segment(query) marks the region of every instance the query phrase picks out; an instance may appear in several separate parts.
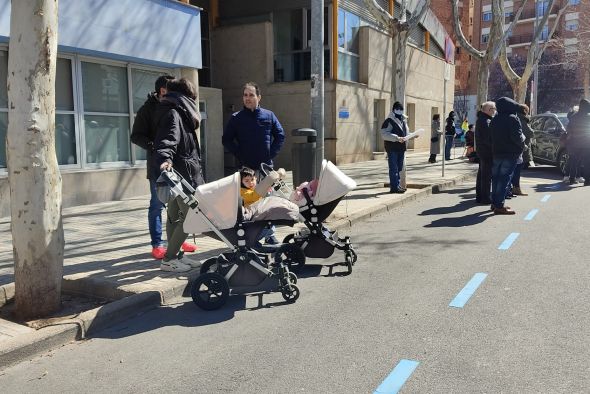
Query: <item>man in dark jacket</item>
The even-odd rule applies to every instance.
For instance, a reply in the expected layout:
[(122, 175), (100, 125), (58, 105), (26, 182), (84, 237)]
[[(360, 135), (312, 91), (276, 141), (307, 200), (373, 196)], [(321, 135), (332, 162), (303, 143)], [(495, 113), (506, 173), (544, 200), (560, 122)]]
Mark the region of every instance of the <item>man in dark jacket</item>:
[[(168, 93), (162, 98), (156, 113), (156, 117), (158, 124), (155, 142), (154, 163), (152, 170), (152, 179), (164, 171), (173, 168), (187, 181), (195, 188), (204, 183), (200, 162), (200, 148), (196, 133), (200, 122), (200, 115), (197, 108), (195, 88), (191, 82), (183, 78), (182, 79), (169, 81), (167, 85)], [(168, 202), (166, 231), (168, 239), (168, 248), (162, 260), (160, 269), (165, 271), (184, 272), (201, 265), (200, 264), (184, 256), (181, 247), (188, 235), (184, 232), (183, 223), (189, 208), (179, 196)]]
[(385, 120), (381, 128), (381, 135), (384, 140), (384, 146), (387, 153), (389, 170), (390, 189), (390, 193), (397, 193), (401, 194), (405, 193), (406, 189), (402, 188), (400, 184), (400, 173), (403, 169), (404, 159), (406, 148), (406, 144), (408, 132), (408, 127), (403, 114), (404, 107), (401, 103), (396, 101), (393, 106), (392, 111)]
[(240, 166), (244, 166), (259, 171), (261, 162), (272, 166), (274, 159), (284, 144), (285, 136), (282, 126), (273, 112), (260, 107), (261, 93), (257, 83), (249, 82), (243, 86), (243, 109), (233, 114), (227, 124), (222, 137), (222, 142), (225, 148), (235, 156)]
[(481, 111), (478, 111), (475, 127), (475, 147), (477, 155), (479, 159), (479, 165), (476, 183), (476, 202), (482, 204), (491, 205), (491, 194), (490, 196), (491, 186), (493, 157), (492, 148), (492, 143), (490, 125), (492, 119), (496, 113), (496, 105), (492, 100), (481, 104)]
[[(572, 149), (573, 156), (577, 159), (577, 163), (583, 167), (584, 186), (590, 186), (590, 101), (586, 99), (582, 99), (580, 102), (578, 112), (571, 116), (567, 128), (567, 145), (568, 149)], [(575, 160), (573, 158), (571, 166), (575, 166)]]
[[(147, 175), (150, 185), (150, 200), (148, 212), (148, 226), (150, 234), (152, 250), (152, 256), (159, 260), (163, 258), (166, 252), (162, 238), (162, 220), (161, 215), (164, 204), (157, 198), (156, 191), (156, 180), (158, 175), (154, 178), (150, 176), (153, 163), (153, 158), (154, 142), (157, 131), (157, 126), (155, 118), (155, 114), (159, 103), (162, 97), (167, 93), (166, 86), (168, 81), (175, 78), (167, 74), (158, 77), (155, 83), (155, 91), (149, 94), (145, 103), (141, 106), (136, 114), (131, 135), (131, 142), (146, 150), (147, 170)], [(193, 252), (197, 249), (195, 245), (185, 242), (182, 247), (185, 252)]]
[(524, 150), (524, 143), (525, 137), (522, 132), (521, 124), (517, 114), (520, 110), (520, 105), (510, 98), (502, 97), (496, 101), (496, 106), (498, 113), (491, 121), (490, 125), (492, 140), (493, 161), (492, 174), (492, 205), (491, 207), (495, 214), (502, 215), (512, 215), (516, 213), (504, 204), (508, 187), (517, 164), (517, 160)]

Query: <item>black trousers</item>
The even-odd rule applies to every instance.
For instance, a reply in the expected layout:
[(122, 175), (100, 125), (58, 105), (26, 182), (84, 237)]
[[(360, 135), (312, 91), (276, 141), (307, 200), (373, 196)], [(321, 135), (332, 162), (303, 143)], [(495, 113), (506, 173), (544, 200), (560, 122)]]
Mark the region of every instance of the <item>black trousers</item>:
[(479, 202), (486, 202), (486, 203), (491, 201), (491, 191), (492, 169), (493, 159), (485, 157), (480, 157), (476, 183), (476, 201)]

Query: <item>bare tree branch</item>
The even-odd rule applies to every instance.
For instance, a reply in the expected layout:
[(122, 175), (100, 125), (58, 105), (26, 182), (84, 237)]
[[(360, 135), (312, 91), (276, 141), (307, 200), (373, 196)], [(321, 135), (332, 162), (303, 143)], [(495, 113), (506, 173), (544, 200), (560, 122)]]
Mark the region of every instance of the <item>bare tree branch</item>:
[(417, 25), (418, 23), (422, 21), (422, 20), (429, 8), (431, 3), (431, 0), (427, 0), (422, 3), (422, 9), (421, 7), (417, 13), (416, 10), (415, 10), (410, 19), (408, 23), (408, 25), (413, 26)]
[(371, 14), (382, 24), (388, 28), (391, 28), (393, 22), (396, 19), (385, 10), (374, 0), (364, 0), (365, 5), (367, 6)]
[(479, 59), (483, 58), (485, 53), (478, 50), (468, 42), (462, 30), (458, 9), (458, 0), (450, 0), (452, 7), (452, 11), (454, 30), (461, 47), (468, 51), (471, 55)]

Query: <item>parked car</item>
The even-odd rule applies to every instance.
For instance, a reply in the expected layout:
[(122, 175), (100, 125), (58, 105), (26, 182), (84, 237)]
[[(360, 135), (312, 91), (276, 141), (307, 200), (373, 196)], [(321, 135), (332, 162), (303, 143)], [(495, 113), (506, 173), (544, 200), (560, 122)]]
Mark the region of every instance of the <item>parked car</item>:
[(535, 162), (553, 165), (557, 166), (564, 175), (566, 169), (569, 156), (563, 142), (565, 138), (567, 125), (569, 121), (566, 113), (546, 113), (536, 115), (531, 118), (530, 125), (534, 132), (534, 140), (532, 146), (532, 154)]

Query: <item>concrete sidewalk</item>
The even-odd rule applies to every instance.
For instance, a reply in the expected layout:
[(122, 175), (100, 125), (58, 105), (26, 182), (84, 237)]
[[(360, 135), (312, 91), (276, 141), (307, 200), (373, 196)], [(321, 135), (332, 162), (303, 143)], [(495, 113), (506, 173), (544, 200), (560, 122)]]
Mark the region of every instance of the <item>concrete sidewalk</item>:
[[(184, 293), (191, 277), (198, 275), (197, 268), (185, 275), (159, 271), (159, 263), (152, 258), (149, 235), (147, 229), (147, 211), (149, 195), (130, 199), (64, 209), (65, 254), (64, 265), (64, 290), (118, 301), (60, 322), (56, 325), (36, 330), (0, 319), (0, 368), (60, 344), (85, 335), (148, 308), (163, 304)], [(478, 166), (463, 159), (456, 159), (446, 163), (445, 178), (441, 174), (441, 163), (427, 164), (428, 153), (407, 153), (408, 191), (404, 194), (390, 194), (384, 184), (388, 179), (387, 160), (377, 160), (338, 166), (342, 171), (354, 179), (358, 185), (337, 207), (327, 222), (332, 229), (343, 229), (358, 221), (429, 194), (438, 189), (451, 186), (475, 175)], [(1, 218), (0, 226), (0, 307), (14, 297), (12, 250), (10, 218)], [(224, 243), (203, 236), (195, 238), (200, 251), (190, 256), (194, 259), (203, 260), (226, 250)], [(276, 236), (280, 239), (295, 230), (291, 228), (280, 228)], [(358, 262), (362, 264), (362, 255)]]

